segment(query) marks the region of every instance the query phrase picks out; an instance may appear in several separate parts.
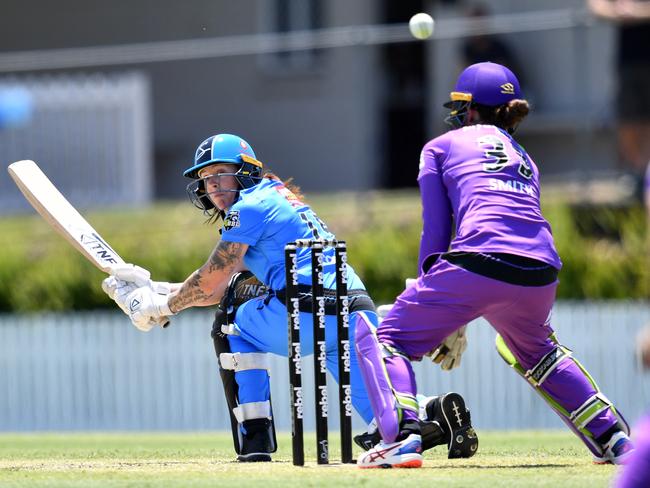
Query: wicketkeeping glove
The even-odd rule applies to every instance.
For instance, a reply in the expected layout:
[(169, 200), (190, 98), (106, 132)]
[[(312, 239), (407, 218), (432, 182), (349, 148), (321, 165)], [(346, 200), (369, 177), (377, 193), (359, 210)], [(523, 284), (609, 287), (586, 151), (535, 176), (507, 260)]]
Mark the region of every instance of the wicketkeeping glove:
[(467, 325), (461, 327), (456, 331), (445, 338), (441, 345), (426, 355), (431, 358), (433, 362), (440, 365), (441, 369), (447, 371), (460, 366), (461, 362), (461, 357), (467, 346), (466, 329)]

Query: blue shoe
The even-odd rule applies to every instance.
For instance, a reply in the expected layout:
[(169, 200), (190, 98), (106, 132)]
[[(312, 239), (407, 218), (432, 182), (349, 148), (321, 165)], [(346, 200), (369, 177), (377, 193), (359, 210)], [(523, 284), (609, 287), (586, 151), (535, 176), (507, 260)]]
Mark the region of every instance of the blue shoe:
[(408, 437), (401, 441), (386, 444), (382, 441), (370, 450), (360, 455), (357, 461), (357, 466), (363, 469), (370, 468), (418, 468), (422, 466), (422, 454), (421, 436), (417, 434), (410, 434)]
[(603, 456), (601, 457), (594, 456), (594, 463), (599, 464), (609, 464), (622, 465), (626, 464), (629, 458), (634, 453), (634, 445), (628, 436), (624, 432), (620, 431), (615, 433), (604, 447), (605, 448)]

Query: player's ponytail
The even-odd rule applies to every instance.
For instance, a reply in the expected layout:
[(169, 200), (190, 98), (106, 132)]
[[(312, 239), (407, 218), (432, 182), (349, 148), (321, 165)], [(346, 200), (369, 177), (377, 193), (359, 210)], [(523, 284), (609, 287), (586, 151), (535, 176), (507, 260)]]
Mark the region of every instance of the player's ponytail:
[(480, 117), (480, 123), (494, 125), (507, 131), (511, 134), (520, 122), (527, 116), (530, 111), (530, 107), (528, 101), (521, 99), (514, 99), (503, 105), (496, 107), (491, 107), (480, 105), (475, 105)]
[(529, 104), (526, 100), (518, 99), (513, 99), (506, 104), (497, 108), (495, 115), (496, 121), (498, 126), (507, 129), (516, 127), (528, 114), (530, 110)]

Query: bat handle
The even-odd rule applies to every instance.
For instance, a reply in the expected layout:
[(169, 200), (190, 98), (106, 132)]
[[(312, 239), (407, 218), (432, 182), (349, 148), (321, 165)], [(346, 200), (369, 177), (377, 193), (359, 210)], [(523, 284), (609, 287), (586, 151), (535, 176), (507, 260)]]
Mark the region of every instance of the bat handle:
[(161, 317), (156, 320), (156, 324), (160, 326), (162, 328), (166, 328), (170, 325), (170, 321), (168, 317)]

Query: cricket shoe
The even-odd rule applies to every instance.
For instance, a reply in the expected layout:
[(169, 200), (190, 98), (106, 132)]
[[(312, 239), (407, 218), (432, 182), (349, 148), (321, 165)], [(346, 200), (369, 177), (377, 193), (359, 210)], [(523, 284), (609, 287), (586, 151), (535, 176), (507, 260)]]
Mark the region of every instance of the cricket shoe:
[(363, 469), (372, 468), (418, 468), (422, 466), (422, 455), (421, 436), (417, 434), (411, 434), (403, 440), (391, 443), (387, 443), (381, 442), (368, 451), (360, 455), (357, 461), (357, 466)]
[(447, 433), (448, 459), (461, 458), (469, 458), (476, 454), (479, 442), (477, 434), (471, 424), (471, 418), (469, 410), (466, 407), (463, 397), (459, 394), (454, 392), (450, 392), (434, 399), (433, 401), (426, 403), (426, 416), (430, 419), (435, 419), (440, 423), (443, 430)]
[(360, 447), (366, 451), (368, 451), (381, 442), (381, 434), (377, 431), (372, 432), (366, 432), (357, 435), (353, 437), (354, 442)]
[(605, 450), (603, 456), (600, 457), (594, 456), (594, 464), (607, 464), (622, 465), (626, 464), (630, 457), (634, 452), (634, 445), (628, 436), (622, 431), (617, 431), (604, 446)]
[(367, 431), (361, 434), (359, 434), (353, 437), (354, 442), (360, 447), (366, 451), (368, 451), (381, 442), (381, 435), (379, 431), (377, 425), (376, 420), (374, 417), (367, 428)]

